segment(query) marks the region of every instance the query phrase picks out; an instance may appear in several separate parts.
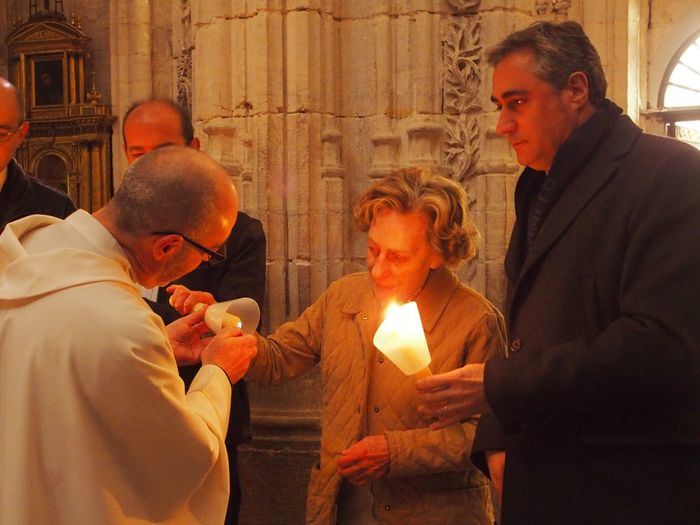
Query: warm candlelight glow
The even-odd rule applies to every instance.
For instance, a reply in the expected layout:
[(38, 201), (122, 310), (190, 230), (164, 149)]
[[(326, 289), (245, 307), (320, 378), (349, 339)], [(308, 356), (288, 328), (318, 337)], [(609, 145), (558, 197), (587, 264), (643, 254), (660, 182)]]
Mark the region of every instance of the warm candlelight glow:
[(217, 303), (209, 306), (205, 314), (205, 321), (208, 327), (213, 331), (217, 333), (226, 327), (240, 328), (244, 334), (251, 334), (255, 332), (260, 318), (260, 311), (258, 305), (253, 299), (247, 298), (241, 298), (233, 300)]
[(378, 329), (374, 337), (374, 345), (383, 353), (400, 369), (407, 375), (417, 374), (430, 375), (429, 366), (431, 359), (416, 302), (410, 302), (400, 306), (393, 302), (386, 308), (386, 317)]

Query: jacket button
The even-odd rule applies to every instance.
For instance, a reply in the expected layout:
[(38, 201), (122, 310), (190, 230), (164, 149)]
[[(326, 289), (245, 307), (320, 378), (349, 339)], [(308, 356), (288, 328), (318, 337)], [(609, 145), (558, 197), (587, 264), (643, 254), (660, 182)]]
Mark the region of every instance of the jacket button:
[(362, 314), (361, 318), (366, 321), (368, 319), (368, 315), (366, 314)]
[(391, 509), (390, 505), (385, 505), (384, 509), (387, 511), (390, 511)]
[(384, 362), (384, 359), (381, 357), (379, 357), (378, 361), (380, 364)]
[(517, 337), (516, 338), (512, 340), (510, 347), (511, 352), (513, 353), (517, 353), (521, 350), (522, 346), (522, 343), (521, 338)]
[(378, 413), (380, 411), (379, 407), (375, 406), (373, 409), (374, 414), (375, 413)]

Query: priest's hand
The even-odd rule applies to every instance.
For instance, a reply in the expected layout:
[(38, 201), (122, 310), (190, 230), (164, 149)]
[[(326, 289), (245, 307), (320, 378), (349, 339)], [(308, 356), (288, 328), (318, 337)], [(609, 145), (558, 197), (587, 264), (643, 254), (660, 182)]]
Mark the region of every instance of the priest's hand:
[(386, 435), (369, 435), (343, 451), (338, 459), (338, 473), (354, 485), (364, 485), (374, 480), (382, 478), (388, 474), (390, 458), (389, 447)]
[(461, 368), (444, 373), (420, 379), (415, 383), (418, 394), (417, 398), (419, 403), (418, 409), (426, 418), (432, 422), (430, 426), (433, 429), (443, 428), (476, 417), (482, 412), (487, 410), (488, 406), (483, 387), (484, 369), (484, 363), (468, 364)]
[(202, 291), (193, 291), (182, 285), (171, 285), (166, 288), (166, 292), (172, 294), (169, 300), (170, 305), (174, 307), (178, 312), (184, 315), (191, 313), (195, 305), (199, 303), (210, 305), (216, 303), (214, 296), (210, 293)]
[(174, 321), (166, 326), (166, 330), (173, 350), (176, 361), (179, 366), (184, 366), (198, 363), (202, 352), (212, 338), (201, 338), (206, 333), (210, 331), (204, 321), (206, 307), (197, 311)]
[(223, 369), (232, 384), (240, 380), (246, 373), (252, 360), (257, 353), (257, 338), (252, 335), (242, 335), (240, 328), (227, 327), (221, 330), (209, 343), (203, 351), (201, 355), (202, 364), (214, 364)]

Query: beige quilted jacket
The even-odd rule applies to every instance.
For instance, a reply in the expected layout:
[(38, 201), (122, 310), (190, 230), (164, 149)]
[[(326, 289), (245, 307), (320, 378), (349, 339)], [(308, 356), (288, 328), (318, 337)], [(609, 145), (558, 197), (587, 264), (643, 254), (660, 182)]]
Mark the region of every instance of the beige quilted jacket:
[[(357, 273), (336, 281), (295, 321), (282, 325), (268, 338), (259, 337), (258, 354), (248, 374), (249, 380), (268, 385), (282, 383), (308, 370), (320, 362), (322, 368), (323, 412), (320, 461), (312, 471), (307, 500), (307, 524), (334, 524), (336, 520), (336, 503), (341, 481), (335, 461), (339, 453), (363, 437), (362, 428), (369, 434), (386, 434), (390, 449), (389, 477), (373, 482), (374, 515), (380, 523), (401, 524), (439, 524), (490, 525), (493, 520), (487, 480), (468, 459), (476, 426), (470, 422), (440, 430), (429, 430), (416, 411), (414, 378), (406, 376), (374, 348), (372, 342), (381, 314), (374, 302), (368, 273)], [(479, 362), (504, 349), (504, 329), (501, 315), (484, 297), (460, 284), (451, 271), (443, 267), (432, 272), (417, 301), (432, 357), (431, 368), (434, 373), (445, 372), (471, 362)]]

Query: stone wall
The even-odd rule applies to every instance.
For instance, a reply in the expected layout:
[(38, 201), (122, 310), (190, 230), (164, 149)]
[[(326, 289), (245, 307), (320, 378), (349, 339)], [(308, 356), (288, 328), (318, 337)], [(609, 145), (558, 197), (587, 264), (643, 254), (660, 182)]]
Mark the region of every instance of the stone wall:
[[(268, 236), (268, 284), (265, 331), (296, 317), (337, 277), (364, 267), (365, 236), (355, 231), (351, 221), (350, 206), (372, 180), (399, 166), (425, 165), (459, 181), (468, 188), (483, 241), (477, 262), (459, 271), (463, 278), (500, 305), (504, 294), (502, 260), (513, 216), (510, 198), (518, 169), (505, 142), (494, 135), (495, 121), (482, 55), (484, 46), (494, 44), (512, 23), (508, 9), (482, 8), (479, 1), (441, 0), (331, 2), (320, 0), (237, 2), (191, 1), (181, 30), (172, 31), (191, 39), (192, 74), (176, 81), (191, 98), (202, 147), (229, 169), (241, 193), (245, 210), (262, 219)], [(320, 410), (318, 374), (314, 372), (290, 384), (270, 390), (251, 389), (256, 440), (240, 451), (245, 492), (244, 513), (245, 523), (265, 523), (269, 516), (285, 516), (288, 524), (302, 521), (308, 467), (315, 461)], [(265, 490), (282, 473), (297, 481), (274, 495)], [(517, 16), (522, 25), (532, 18)]]

